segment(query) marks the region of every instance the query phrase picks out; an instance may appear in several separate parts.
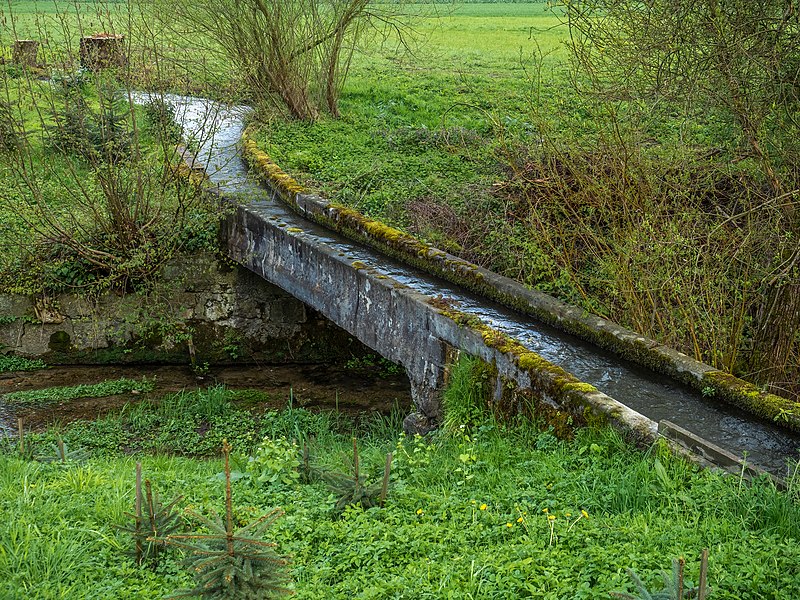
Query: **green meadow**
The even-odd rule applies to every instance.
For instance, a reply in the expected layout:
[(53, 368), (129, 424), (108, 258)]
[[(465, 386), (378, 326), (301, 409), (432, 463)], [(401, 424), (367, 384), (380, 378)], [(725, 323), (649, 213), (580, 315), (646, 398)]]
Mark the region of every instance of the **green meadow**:
[[(220, 388), (142, 401), (94, 422), (81, 422), (26, 437), (26, 459), (11, 442), (0, 455), (0, 506), (7, 517), (0, 525), (0, 593), (6, 599), (160, 598), (192, 584), (178, 548), (168, 548), (154, 564), (135, 565), (133, 538), (116, 526), (130, 525), (134, 504), (135, 462), (141, 461), (144, 475), (164, 504), (182, 495), (176, 507), (180, 531), (204, 531), (184, 510), (207, 516), (225, 513), (225, 487), (218, 452), (224, 438), (233, 445), (233, 515), (238, 528), (279, 506), (284, 512), (264, 537), (291, 561), (287, 571), (296, 598), (498, 598), (585, 599), (610, 598), (609, 592), (635, 592), (629, 568), (653, 591), (663, 586), (662, 570), (670, 570), (673, 558), (685, 557), (687, 583), (699, 581), (699, 551), (708, 547), (711, 599), (791, 599), (800, 594), (796, 565), (800, 559), (800, 515), (795, 482), (787, 493), (776, 491), (767, 479), (748, 484), (737, 476), (698, 470), (657, 447), (643, 454), (610, 430), (583, 430), (567, 442), (531, 423), (501, 424), (470, 402), (475, 398), (462, 374), (448, 393), (449, 409), (470, 418), (454, 429), (446, 429), (429, 439), (409, 439), (399, 434), (401, 414), (364, 416), (357, 421), (340, 414), (288, 408), (280, 412), (253, 409), (259, 392), (229, 392)], [(303, 447), (307, 447), (314, 469), (347, 473), (353, 470), (352, 438), (357, 439), (361, 469), (368, 482), (380, 482), (387, 452), (393, 453), (389, 490), (384, 507), (333, 509), (339, 497), (323, 480), (302, 481)], [(64, 458), (55, 453), (57, 439), (63, 440)]]

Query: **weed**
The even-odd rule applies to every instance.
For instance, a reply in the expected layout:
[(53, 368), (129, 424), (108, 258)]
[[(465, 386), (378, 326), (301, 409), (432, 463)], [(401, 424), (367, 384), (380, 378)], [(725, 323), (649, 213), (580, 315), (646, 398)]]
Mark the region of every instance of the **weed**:
[(0, 355), (0, 372), (21, 371), (32, 371), (46, 368), (47, 364), (42, 359), (32, 359), (11, 355)]
[(247, 463), (247, 471), (256, 483), (263, 485), (280, 485), (291, 486), (298, 483), (301, 475), (298, 469), (301, 465), (299, 450), (296, 443), (283, 437), (273, 439), (265, 437), (257, 447)]

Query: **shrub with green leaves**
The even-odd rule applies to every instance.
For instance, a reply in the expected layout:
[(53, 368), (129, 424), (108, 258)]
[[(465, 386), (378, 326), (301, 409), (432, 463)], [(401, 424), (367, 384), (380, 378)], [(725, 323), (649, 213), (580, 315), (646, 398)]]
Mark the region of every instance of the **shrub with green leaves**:
[(247, 463), (247, 472), (257, 483), (267, 485), (281, 485), (290, 486), (299, 482), (300, 476), (299, 468), (301, 464), (299, 458), (299, 449), (296, 443), (282, 436), (277, 438), (265, 437), (257, 447), (253, 455)]

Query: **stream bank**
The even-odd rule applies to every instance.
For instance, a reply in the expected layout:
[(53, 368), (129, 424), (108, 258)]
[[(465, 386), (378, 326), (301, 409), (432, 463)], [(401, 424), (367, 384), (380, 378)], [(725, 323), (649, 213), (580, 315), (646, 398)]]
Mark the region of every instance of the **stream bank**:
[(380, 367), (364, 366), (355, 367), (302, 364), (301, 365), (229, 366), (215, 367), (200, 377), (188, 366), (143, 365), (131, 366), (62, 366), (31, 372), (0, 373), (0, 396), (12, 392), (95, 383), (118, 378), (139, 379), (145, 377), (154, 383), (154, 391), (144, 394), (123, 394), (98, 398), (86, 398), (60, 403), (25, 406), (0, 403), (0, 420), (12, 423), (22, 417), (26, 430), (41, 431), (55, 424), (64, 425), (77, 420), (93, 419), (122, 410), (126, 405), (159, 398), (167, 394), (211, 387), (220, 384), (234, 390), (258, 390), (258, 401), (246, 403), (246, 408), (259, 412), (291, 406), (315, 410), (335, 409), (353, 414), (377, 412), (385, 415), (397, 408), (406, 411), (411, 407), (410, 387), (407, 377), (401, 373), (390, 373)]

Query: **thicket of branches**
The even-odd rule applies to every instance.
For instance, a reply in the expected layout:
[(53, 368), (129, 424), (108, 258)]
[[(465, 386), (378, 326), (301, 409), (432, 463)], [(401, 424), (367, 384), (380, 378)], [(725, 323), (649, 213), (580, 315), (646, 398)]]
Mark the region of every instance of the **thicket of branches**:
[[(600, 208), (597, 234), (606, 214), (627, 221), (626, 227), (652, 227), (655, 235), (637, 251), (662, 256), (678, 270), (689, 270), (691, 282), (724, 270), (727, 283), (714, 289), (717, 301), (703, 301), (704, 288), (675, 289), (670, 306), (682, 305), (690, 326), (710, 312), (723, 311), (731, 323), (718, 348), (703, 348), (695, 335), (692, 343), (700, 356), (714, 362), (745, 373), (779, 392), (796, 391), (800, 367), (800, 195), (800, 9), (793, 0), (647, 0), (571, 0), (562, 4), (569, 29), (576, 88), (591, 101), (604, 131), (589, 160), (583, 162), (561, 153), (546, 164), (583, 190), (599, 185), (617, 206)], [(672, 286), (668, 279), (659, 287), (632, 290), (652, 309), (654, 322), (669, 314), (650, 299)], [(620, 267), (630, 260), (630, 248), (619, 247)], [(669, 242), (677, 237), (662, 230), (668, 221), (685, 244)], [(682, 254), (683, 262), (672, 262), (669, 252)], [(705, 306), (692, 315), (691, 305)]]
[(335, 0), (324, 2), (317, 0), (203, 0), (185, 5), (152, 0), (158, 14), (169, 15), (168, 29), (186, 38), (209, 40), (203, 51), (221, 56), (245, 85), (246, 91), (257, 104), (270, 104), (300, 120), (314, 120), (323, 112), (339, 116), (338, 100), (356, 45), (366, 29), (375, 25), (402, 32), (399, 17), (386, 6), (376, 9), (371, 0)]
[[(179, 122), (181, 109), (158, 95), (137, 103), (130, 82), (144, 83), (140, 66), (130, 58), (130, 45), (137, 32), (129, 28), (137, 15), (118, 11), (112, 20), (107, 7), (98, 3), (96, 18), (105, 33), (118, 31), (125, 34), (122, 62), (93, 70), (81, 66), (76, 38), (93, 34), (67, 13), (34, 22), (36, 39), (40, 42), (36, 62), (0, 66), (0, 182), (0, 285), (7, 290), (30, 294), (48, 293), (62, 289), (97, 290), (115, 287), (123, 289), (156, 280), (164, 263), (184, 247), (213, 246), (218, 215), (202, 194), (199, 186), (180, 172), (176, 146), (184, 142)], [(13, 5), (1, 33), (4, 40), (19, 38)], [(114, 30), (113, 21), (125, 24), (124, 30)], [(149, 56), (159, 52), (159, 47), (150, 47)]]

